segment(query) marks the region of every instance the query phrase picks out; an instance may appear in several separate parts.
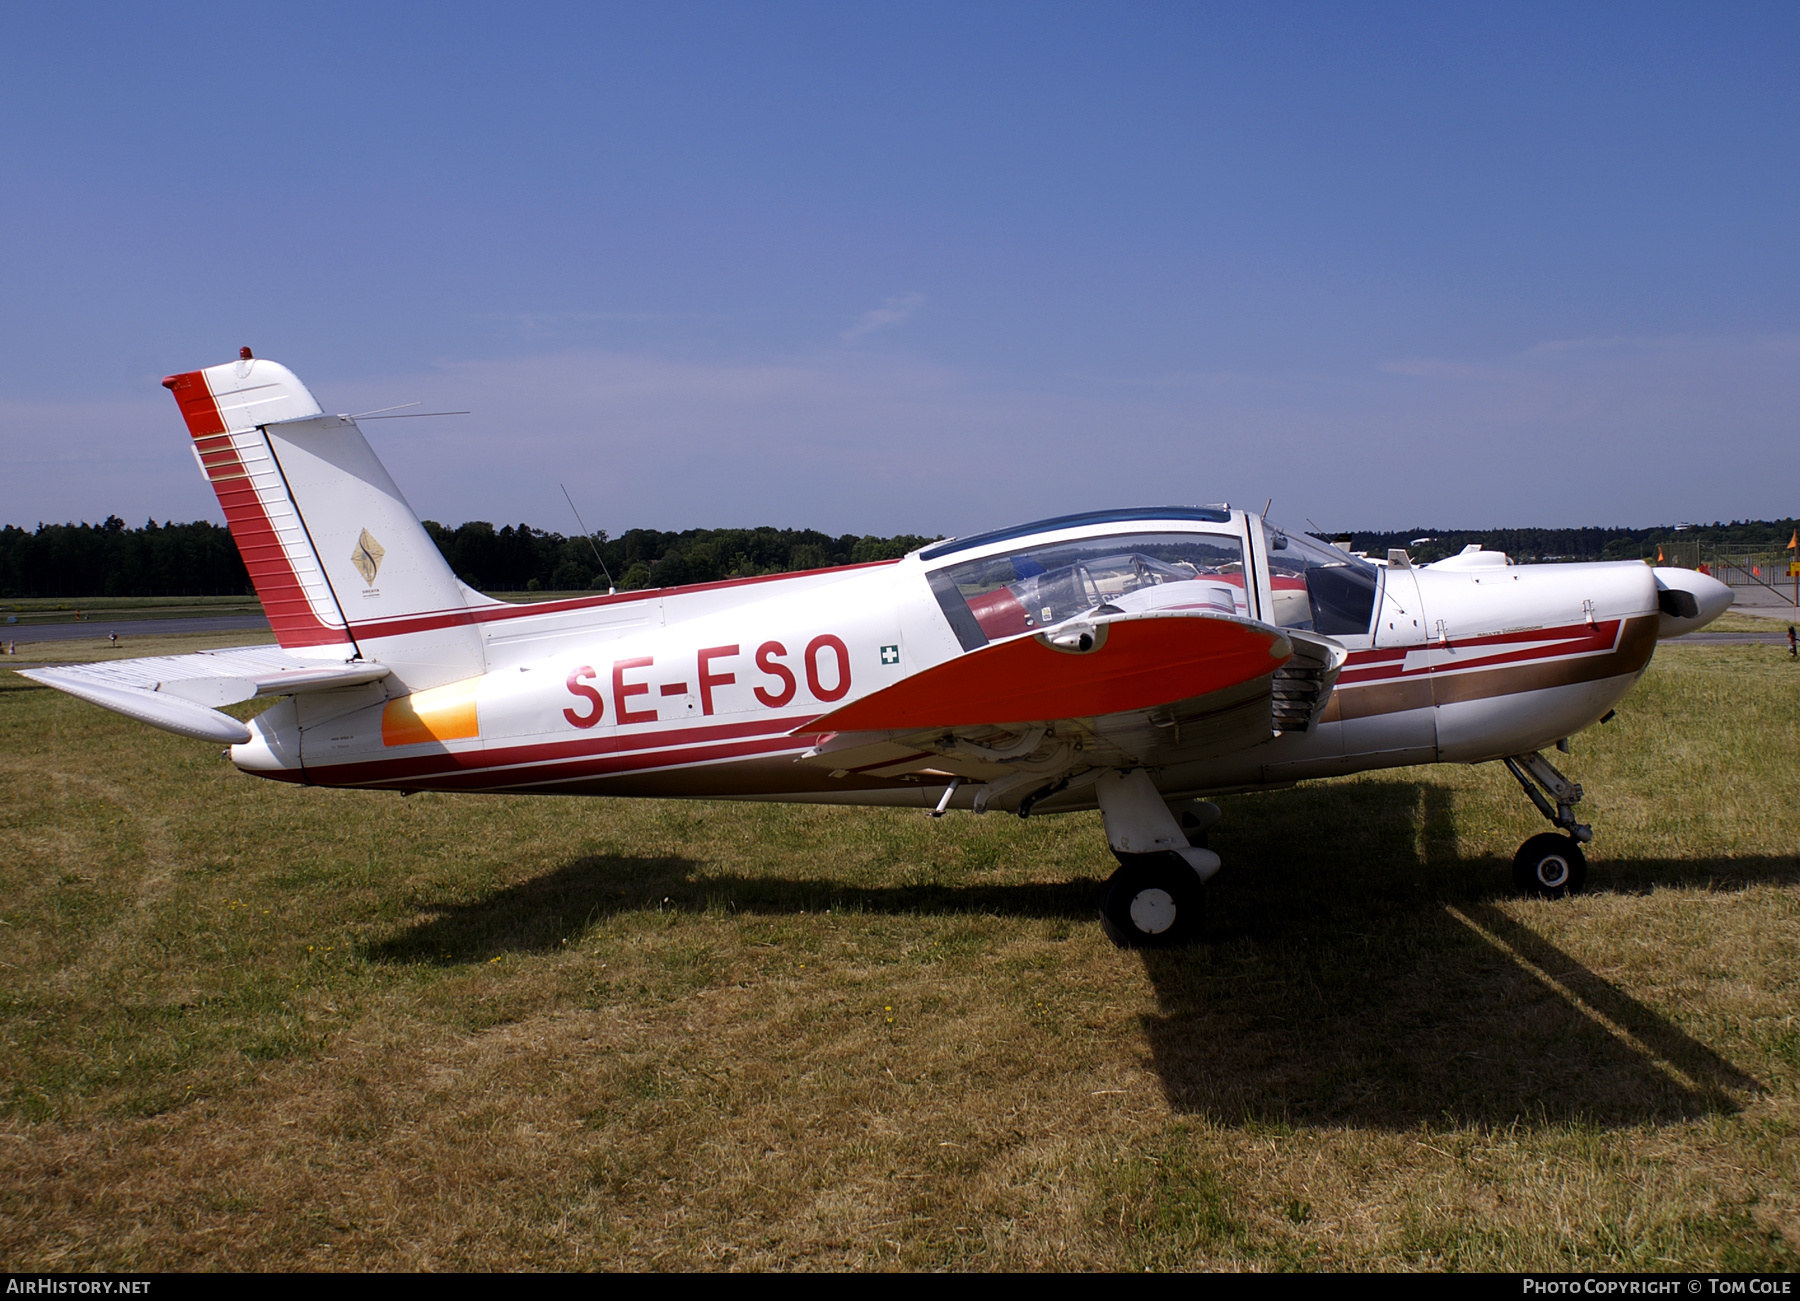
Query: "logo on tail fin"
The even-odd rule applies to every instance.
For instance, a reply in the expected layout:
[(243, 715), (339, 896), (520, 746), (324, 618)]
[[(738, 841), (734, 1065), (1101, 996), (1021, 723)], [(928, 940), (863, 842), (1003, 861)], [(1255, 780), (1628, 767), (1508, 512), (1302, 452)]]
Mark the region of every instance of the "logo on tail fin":
[(366, 583), (373, 586), (381, 562), (386, 552), (365, 527), (361, 532), (358, 542), (351, 556), (351, 561)]

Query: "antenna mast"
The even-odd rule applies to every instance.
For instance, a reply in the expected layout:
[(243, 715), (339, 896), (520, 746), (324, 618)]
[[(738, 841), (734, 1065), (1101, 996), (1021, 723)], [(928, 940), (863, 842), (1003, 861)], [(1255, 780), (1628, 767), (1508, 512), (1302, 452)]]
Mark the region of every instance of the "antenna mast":
[(590, 546), (601, 569), (608, 582), (608, 594), (613, 595), (616, 590), (608, 570), (593, 538), (567, 490), (566, 485), (559, 482), (559, 487), (563, 492)]

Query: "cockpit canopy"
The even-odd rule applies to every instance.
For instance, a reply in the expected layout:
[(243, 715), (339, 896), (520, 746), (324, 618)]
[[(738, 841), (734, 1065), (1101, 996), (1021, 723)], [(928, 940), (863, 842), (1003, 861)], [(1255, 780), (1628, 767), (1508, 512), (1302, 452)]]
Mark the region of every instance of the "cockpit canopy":
[(1274, 608), (1271, 623), (1331, 636), (1361, 635), (1370, 632), (1379, 582), (1377, 570), (1359, 557), (1301, 534), (1291, 534), (1265, 521), (1263, 525)]
[(1229, 615), (1248, 613), (1242, 543), (1234, 534), (1136, 533), (1045, 544), (946, 567), (928, 575), (939, 602), (965, 649), (1054, 624), (1103, 605), (1124, 611), (1173, 608), (1202, 609)]
[[(965, 650), (1047, 627), (1090, 611), (1139, 612), (1154, 609), (1201, 610), (1224, 615), (1251, 616), (1254, 600), (1247, 585), (1245, 546), (1239, 532), (1124, 532), (1069, 541), (1033, 542), (1030, 536), (1068, 521), (1045, 521), (1042, 525), (941, 544), (923, 554), (924, 559), (1018, 537), (1019, 549), (937, 568), (926, 575), (945, 615)], [(1261, 616), (1275, 625), (1335, 635), (1360, 635), (1370, 631), (1379, 584), (1378, 572), (1360, 557), (1263, 522), (1273, 608)]]

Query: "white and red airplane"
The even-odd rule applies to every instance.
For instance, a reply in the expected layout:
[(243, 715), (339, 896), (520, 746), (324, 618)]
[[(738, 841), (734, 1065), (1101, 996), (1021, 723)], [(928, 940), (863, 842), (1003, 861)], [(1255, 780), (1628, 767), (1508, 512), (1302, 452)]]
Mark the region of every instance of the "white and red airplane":
[[(35, 670), (26, 677), (181, 735), (227, 743), (240, 770), (281, 781), (351, 788), (793, 801), (1042, 815), (1098, 807), (1119, 864), (1100, 910), (1107, 932), (1122, 945), (1190, 943), (1201, 932), (1203, 883), (1221, 863), (1201, 842), (1218, 809), (1200, 797), (1374, 769), (1435, 762), (1504, 762), (1556, 831), (1531, 837), (1514, 862), (1519, 888), (1550, 897), (1581, 889), (1590, 830), (1573, 815), (1581, 794), (1539, 752), (1606, 717), (1648, 665), (1658, 639), (1697, 630), (1730, 606), (1731, 589), (1701, 574), (1632, 562), (1522, 566), (1479, 548), (1425, 567), (1398, 551), (1375, 563), (1224, 505), (1100, 510), (934, 543), (897, 561), (529, 604), (492, 600), (458, 581), (351, 417), (327, 414), (288, 369), (244, 351), (239, 361), (167, 378), (280, 645)], [(246, 724), (217, 708), (256, 697), (282, 698)]]

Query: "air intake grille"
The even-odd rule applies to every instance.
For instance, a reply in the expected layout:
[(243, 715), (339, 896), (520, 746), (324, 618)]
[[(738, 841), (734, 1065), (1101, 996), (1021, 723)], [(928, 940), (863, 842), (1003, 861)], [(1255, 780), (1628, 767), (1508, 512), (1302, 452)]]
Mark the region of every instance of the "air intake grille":
[[(1312, 663), (1302, 663), (1297, 656), (1274, 673), (1272, 685), (1272, 729), (1275, 734), (1310, 731), (1332, 686), (1326, 667)], [(1335, 680), (1335, 673), (1330, 673), (1330, 679)]]

